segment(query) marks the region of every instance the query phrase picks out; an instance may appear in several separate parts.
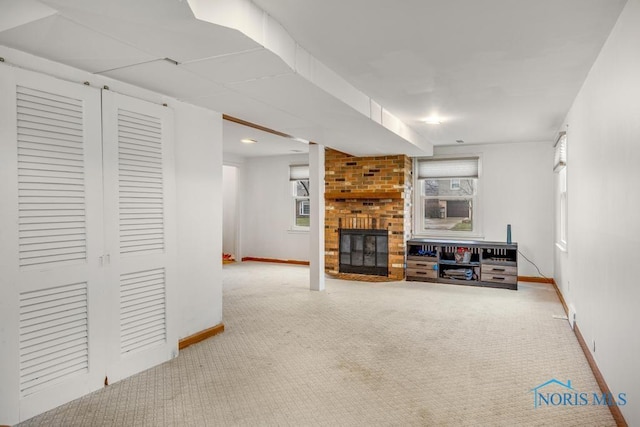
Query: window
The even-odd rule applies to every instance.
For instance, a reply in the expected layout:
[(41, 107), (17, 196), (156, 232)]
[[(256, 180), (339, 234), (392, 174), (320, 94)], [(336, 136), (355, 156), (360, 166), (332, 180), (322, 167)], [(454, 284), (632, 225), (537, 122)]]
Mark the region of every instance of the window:
[(556, 242), (559, 248), (566, 251), (567, 250), (568, 234), (567, 230), (568, 226), (568, 220), (567, 209), (568, 205), (567, 192), (567, 137), (566, 132), (561, 132), (556, 142), (555, 149), (554, 170), (558, 175), (557, 184), (558, 182), (558, 199), (556, 237)]
[(416, 228), (419, 233), (432, 235), (465, 237), (466, 236), (479, 236), (479, 231), (477, 201), (479, 173), (479, 158), (475, 157), (462, 158), (422, 159), (417, 160), (417, 186), (419, 197), (416, 204), (416, 217), (418, 221)]
[(555, 145), (554, 162), (554, 172), (558, 172), (565, 167), (567, 163), (566, 148), (567, 141), (566, 132), (560, 132), (560, 133)]
[(293, 220), (292, 229), (308, 229), (309, 225), (310, 215), (309, 186), (309, 165), (290, 165), (290, 181), (292, 186), (293, 206)]
[(559, 183), (559, 223), (558, 242), (562, 248), (566, 250), (567, 242), (567, 195), (567, 172), (565, 167), (558, 173)]
[(301, 216), (309, 216), (310, 214), (310, 203), (309, 201), (302, 200), (299, 204), (299, 210), (298, 215)]

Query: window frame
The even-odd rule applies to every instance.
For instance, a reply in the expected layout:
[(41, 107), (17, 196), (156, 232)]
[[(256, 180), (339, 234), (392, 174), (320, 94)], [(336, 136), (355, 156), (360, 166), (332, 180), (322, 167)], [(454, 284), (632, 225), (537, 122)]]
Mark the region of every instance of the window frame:
[[(310, 191), (308, 165), (294, 164), (289, 166), (290, 196), (291, 194), (292, 204), (290, 210), (290, 231), (310, 231), (310, 225), (298, 225), (299, 211), (299, 203), (306, 203), (310, 205)], [(307, 182), (306, 188), (309, 195), (305, 196), (299, 196), (297, 193), (298, 182), (305, 181)], [(299, 174), (306, 167), (306, 173)], [(310, 211), (308, 216), (310, 219)]]
[(568, 148), (567, 133), (564, 131), (559, 133), (558, 137), (554, 146), (554, 171), (557, 175), (557, 188), (556, 229), (555, 235), (556, 245), (561, 251), (568, 252)]
[[(431, 157), (418, 157), (414, 158), (414, 165), (413, 182), (414, 186), (413, 197), (413, 217), (414, 235), (418, 237), (434, 238), (467, 239), (484, 239), (483, 230), (482, 199), (482, 155), (478, 153), (459, 153), (461, 154), (443, 155)], [(472, 198), (472, 231), (458, 231), (434, 229), (426, 229), (424, 226), (424, 220), (426, 200), (430, 198), (435, 198), (443, 200), (465, 200), (470, 197), (450, 196), (436, 196), (430, 197), (424, 195), (424, 191), (423, 182), (429, 178), (420, 178), (418, 171), (420, 162), (426, 160), (453, 160), (464, 158), (477, 158), (478, 171), (477, 178), (459, 177), (461, 178), (431, 178), (432, 179), (441, 179), (445, 180), (450, 179), (475, 179), (475, 194)]]
[(306, 200), (299, 198), (300, 202), (298, 216), (310, 216), (310, 204), (309, 200)]

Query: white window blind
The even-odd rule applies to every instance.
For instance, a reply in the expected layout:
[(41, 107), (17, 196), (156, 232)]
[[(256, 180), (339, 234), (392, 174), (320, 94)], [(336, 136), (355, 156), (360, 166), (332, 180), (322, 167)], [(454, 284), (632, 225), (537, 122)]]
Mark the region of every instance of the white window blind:
[(304, 180), (309, 179), (309, 165), (291, 165), (290, 168), (290, 181)]
[(478, 157), (468, 157), (466, 158), (429, 159), (421, 159), (418, 163), (418, 179), (435, 178), (477, 178), (479, 173), (478, 161)]
[(554, 168), (554, 172), (557, 172), (567, 165), (567, 137), (566, 132), (560, 132), (560, 133), (555, 145)]

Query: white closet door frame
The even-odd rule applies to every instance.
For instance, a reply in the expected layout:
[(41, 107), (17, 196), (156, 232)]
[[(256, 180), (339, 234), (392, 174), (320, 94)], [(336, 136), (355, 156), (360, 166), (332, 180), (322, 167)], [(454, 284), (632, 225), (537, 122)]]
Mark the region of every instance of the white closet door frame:
[(113, 308), (109, 326), (109, 340), (107, 376), (110, 384), (175, 357), (178, 353), (177, 318), (174, 312), (176, 294), (174, 290), (176, 253), (174, 160), (173, 153), (173, 111), (169, 108), (104, 90), (102, 95), (103, 109), (103, 133), (105, 226), (108, 267), (108, 305)]
[(99, 262), (103, 249), (102, 170), (100, 92), (87, 86), (62, 81), (37, 73), (0, 65), (0, 198), (0, 322), (0, 424), (14, 424), (98, 389), (103, 386), (106, 366), (103, 272)]

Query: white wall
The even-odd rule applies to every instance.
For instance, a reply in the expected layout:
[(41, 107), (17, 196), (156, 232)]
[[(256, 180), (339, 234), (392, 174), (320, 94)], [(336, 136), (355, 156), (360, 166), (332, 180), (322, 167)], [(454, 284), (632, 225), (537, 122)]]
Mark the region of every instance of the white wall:
[(238, 170), (236, 166), (223, 165), (223, 252), (229, 254), (236, 255), (236, 244), (238, 221), (237, 197), (238, 191), (238, 182), (237, 178)]
[(222, 322), (222, 168), (222, 115), (215, 112), (183, 103), (174, 101), (176, 136), (175, 146), (178, 232), (178, 279), (179, 293), (181, 297), (179, 337), (182, 338), (216, 325)]
[[(440, 146), (435, 147), (434, 155), (465, 154), (480, 154), (482, 159), (479, 189), (482, 233), (485, 240), (492, 241), (506, 241), (506, 233), (507, 223), (512, 225), (512, 240), (518, 243), (519, 250), (538, 266), (544, 276), (553, 278), (553, 234), (554, 226), (553, 175), (553, 149), (551, 141), (531, 143)], [(539, 276), (536, 268), (519, 255), (518, 274), (522, 276)]]
[(626, 392), (630, 402), (620, 408), (629, 425), (640, 425), (640, 335), (637, 328), (640, 297), (640, 280), (637, 267), (640, 244), (640, 190), (640, 67), (640, 0), (629, 0), (590, 72), (566, 119), (568, 142), (568, 253), (557, 255), (557, 261), (564, 270), (561, 286), (564, 298), (576, 308), (576, 321), (609, 387), (614, 394)]
[(240, 228), (242, 257), (254, 257), (309, 261), (309, 231), (291, 231), (294, 209), (292, 199), (292, 188), (289, 179), (289, 165), (294, 164), (308, 164), (309, 158), (307, 154), (301, 155), (246, 158), (241, 168), (241, 177), (240, 203), (242, 207), (242, 219)]

